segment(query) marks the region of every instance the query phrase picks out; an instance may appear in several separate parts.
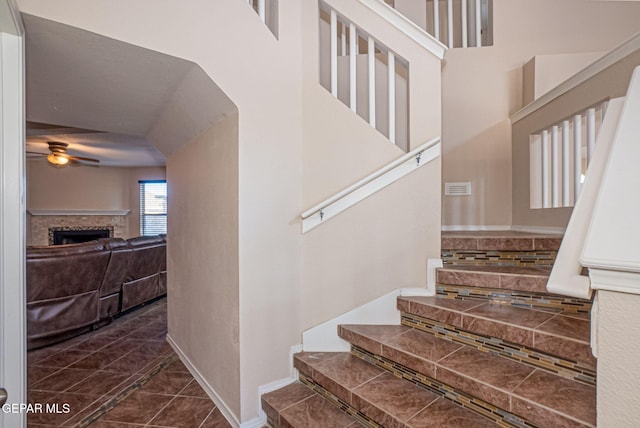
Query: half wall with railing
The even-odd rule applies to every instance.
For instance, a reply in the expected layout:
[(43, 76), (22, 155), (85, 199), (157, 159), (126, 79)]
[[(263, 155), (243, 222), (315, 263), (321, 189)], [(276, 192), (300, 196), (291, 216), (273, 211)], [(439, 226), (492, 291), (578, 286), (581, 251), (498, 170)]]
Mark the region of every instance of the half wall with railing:
[(592, 213), (596, 206), (602, 177), (606, 169), (608, 156), (617, 131), (623, 103), (620, 98), (625, 96), (634, 68), (640, 64), (640, 36), (636, 36), (610, 52), (512, 116), (513, 146), (513, 222), (516, 227), (534, 229), (557, 228), (566, 229), (547, 287), (550, 292), (582, 298), (591, 297), (591, 289), (588, 277), (582, 275), (583, 267), (579, 262), (589, 228)]

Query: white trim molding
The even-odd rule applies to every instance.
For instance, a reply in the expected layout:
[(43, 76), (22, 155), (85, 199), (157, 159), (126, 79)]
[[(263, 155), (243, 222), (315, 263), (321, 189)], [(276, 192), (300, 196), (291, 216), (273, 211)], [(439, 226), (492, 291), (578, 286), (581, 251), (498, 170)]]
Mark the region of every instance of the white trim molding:
[[(241, 425), (237, 418), (224, 401), (217, 393), (214, 389), (205, 379), (170, 335), (168, 333), (166, 337), (168, 343), (173, 349), (194, 378), (207, 394), (218, 408), (227, 421), (231, 424), (233, 428), (245, 428), (245, 425)], [(263, 425), (256, 425), (257, 428)]]
[(338, 193), (301, 214), (303, 234), (318, 226), (347, 209), (419, 168), (439, 157), (441, 152), (440, 136), (425, 143)]
[(378, 0), (358, 0), (363, 4), (373, 11), (433, 55), (442, 60), (448, 47), (442, 43), (437, 39), (396, 10), (388, 5), (384, 1)]
[(556, 227), (534, 226), (523, 226), (515, 225), (511, 227), (511, 231), (520, 232), (532, 233), (543, 234), (558, 234), (563, 235), (567, 229), (564, 227)]
[(58, 209), (31, 209), (26, 211), (33, 216), (124, 216), (129, 214), (131, 210), (102, 210), (80, 209), (76, 210)]
[[(26, 341), (25, 230), (25, 148), (24, 43), (24, 29), (18, 10), (13, 0), (0, 1), (0, 270), (0, 380), (0, 386), (5, 388), (9, 394), (7, 404), (23, 404), (27, 402), (26, 365)], [(26, 426), (26, 412), (0, 412), (0, 426), (22, 428)]]
[(593, 77), (607, 68), (623, 59), (634, 52), (640, 49), (640, 35), (636, 35), (600, 58), (588, 66), (529, 104), (513, 114), (510, 118), (512, 124), (516, 123), (539, 109)]
[(589, 275), (592, 289), (619, 292), (640, 295), (640, 272), (629, 272), (609, 270), (608, 269), (590, 268), (589, 271)]

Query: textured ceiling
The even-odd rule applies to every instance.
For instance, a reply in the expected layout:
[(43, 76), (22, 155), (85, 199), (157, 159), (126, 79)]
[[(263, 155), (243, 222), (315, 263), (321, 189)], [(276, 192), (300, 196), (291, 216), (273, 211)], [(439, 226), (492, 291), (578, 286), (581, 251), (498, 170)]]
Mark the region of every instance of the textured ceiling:
[(165, 164), (165, 157), (200, 134), (226, 113), (234, 110), (235, 106), (199, 67), (193, 63), (55, 22), (29, 15), (23, 15), (26, 32), (26, 63), (27, 151), (47, 152), (46, 141), (60, 141), (69, 143), (69, 154), (96, 157), (106, 166), (156, 166)]

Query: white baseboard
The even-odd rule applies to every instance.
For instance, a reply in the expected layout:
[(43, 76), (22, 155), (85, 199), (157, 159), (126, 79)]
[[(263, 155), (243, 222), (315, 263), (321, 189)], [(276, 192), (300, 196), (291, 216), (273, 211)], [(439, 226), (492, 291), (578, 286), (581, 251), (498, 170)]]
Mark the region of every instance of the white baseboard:
[(442, 258), (431, 258), (427, 260), (427, 286), (426, 290), (427, 292), (426, 296), (436, 296), (436, 282), (437, 284), (436, 275), (436, 268), (443, 268), (443, 262)]
[(548, 234), (564, 234), (566, 229), (562, 227), (553, 227), (531, 226), (517, 226), (515, 225), (511, 227), (513, 231), (533, 233)]
[(454, 231), (452, 232), (461, 231), (509, 231), (513, 228), (509, 225), (442, 225), (441, 230), (444, 231)]
[[(188, 370), (214, 403), (228, 422), (232, 425), (233, 428), (245, 428), (245, 424), (241, 425), (238, 419), (222, 399), (208, 383), (173, 339), (167, 334), (166, 339)], [(254, 427), (259, 428), (264, 425), (256, 425)], [(246, 427), (253, 426), (255, 425), (247, 425)]]

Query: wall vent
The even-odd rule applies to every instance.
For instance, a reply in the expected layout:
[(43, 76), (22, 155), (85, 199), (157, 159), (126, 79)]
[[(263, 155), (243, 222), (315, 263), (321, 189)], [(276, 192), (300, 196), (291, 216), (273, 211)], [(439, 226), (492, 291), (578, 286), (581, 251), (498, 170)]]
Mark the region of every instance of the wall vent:
[(472, 194), (471, 189), (471, 182), (445, 182), (445, 196), (468, 196)]

